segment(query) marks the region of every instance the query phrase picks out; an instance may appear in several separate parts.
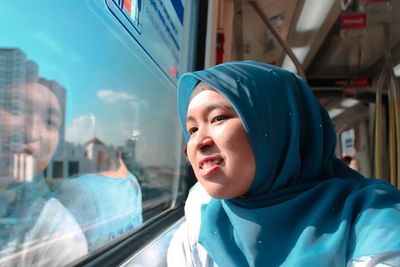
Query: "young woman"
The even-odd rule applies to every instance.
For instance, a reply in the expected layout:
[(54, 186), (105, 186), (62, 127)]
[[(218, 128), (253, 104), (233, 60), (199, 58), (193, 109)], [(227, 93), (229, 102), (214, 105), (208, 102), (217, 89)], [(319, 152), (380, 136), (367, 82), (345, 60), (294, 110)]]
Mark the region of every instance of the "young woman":
[(256, 62), (229, 62), (206, 70), (185, 74), (180, 80), (178, 91), (178, 109), (184, 135), (187, 142), (187, 155), (199, 183), (191, 190), (185, 207), (186, 221), (177, 231), (170, 244), (168, 259), (170, 266), (338, 266), (381, 263), (400, 266), (400, 191), (382, 180), (368, 179), (349, 168), (334, 155), (336, 136), (328, 114), (319, 104), (304, 80), (292, 73), (276, 67)]
[(59, 142), (60, 127), (63, 120), (63, 115), (58, 97), (51, 89), (40, 83), (22, 83), (6, 87), (0, 95), (0, 252), (0, 266), (63, 266), (87, 254), (87, 242), (84, 234), (71, 212), (56, 199), (45, 181), (43, 171), (48, 165), (55, 152)]

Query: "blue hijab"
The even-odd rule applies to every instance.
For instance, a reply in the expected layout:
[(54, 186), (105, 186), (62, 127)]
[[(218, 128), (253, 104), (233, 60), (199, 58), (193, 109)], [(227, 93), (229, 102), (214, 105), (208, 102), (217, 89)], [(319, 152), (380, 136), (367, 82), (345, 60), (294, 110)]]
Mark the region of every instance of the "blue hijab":
[(213, 260), (220, 266), (312, 266), (346, 266), (347, 262), (354, 258), (396, 250), (400, 250), (400, 192), (384, 181), (364, 178), (337, 159), (334, 154), (336, 135), (327, 112), (318, 103), (305, 81), (295, 74), (267, 64), (249, 61), (224, 63), (209, 69), (186, 74), (181, 77), (178, 90), (178, 110), (185, 139), (188, 141), (189, 135), (185, 128), (188, 107), (192, 91), (199, 81), (206, 83), (228, 99), (238, 114), (246, 131), (256, 159), (256, 175), (246, 196), (234, 199), (212, 199), (208, 204), (203, 206), (199, 241), (205, 248)]

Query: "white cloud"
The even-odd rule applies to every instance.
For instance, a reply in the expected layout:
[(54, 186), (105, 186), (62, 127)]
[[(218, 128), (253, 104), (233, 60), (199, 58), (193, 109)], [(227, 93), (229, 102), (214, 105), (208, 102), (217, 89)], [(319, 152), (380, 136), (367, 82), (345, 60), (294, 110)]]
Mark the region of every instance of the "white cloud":
[(74, 119), (73, 120), (71, 125), (67, 126), (66, 133), (66, 140), (73, 143), (80, 143), (80, 144), (84, 143), (94, 136), (94, 130), (96, 123), (96, 119), (94, 115), (92, 114), (88, 114), (86, 115), (82, 115)]
[(129, 94), (124, 92), (119, 92), (107, 89), (105, 89), (97, 92), (97, 95), (99, 99), (107, 103), (115, 103), (123, 100), (126, 101), (133, 101), (137, 100), (135, 96), (133, 94)]

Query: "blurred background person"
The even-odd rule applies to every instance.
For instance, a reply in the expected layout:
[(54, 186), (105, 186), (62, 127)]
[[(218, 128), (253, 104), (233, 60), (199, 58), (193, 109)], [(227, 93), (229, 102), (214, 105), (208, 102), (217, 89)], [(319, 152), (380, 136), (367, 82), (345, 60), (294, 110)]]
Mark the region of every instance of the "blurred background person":
[(346, 155), (348, 154), (343, 154), (341, 157), (342, 161), (348, 166), (353, 169), (358, 171), (358, 166), (356, 158), (354, 156)]

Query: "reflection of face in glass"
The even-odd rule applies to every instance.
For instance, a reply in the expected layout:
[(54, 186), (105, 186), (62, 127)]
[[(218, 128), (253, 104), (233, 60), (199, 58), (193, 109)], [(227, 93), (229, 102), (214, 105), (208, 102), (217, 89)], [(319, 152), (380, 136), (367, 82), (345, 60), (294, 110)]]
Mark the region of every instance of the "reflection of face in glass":
[[(23, 84), (9, 88), (6, 92), (5, 104), (0, 105), (0, 115), (2, 128), (0, 135), (2, 146), (2, 158), (8, 158), (9, 165), (7, 169), (9, 173), (4, 173), (4, 168), (1, 174), (18, 179), (22, 172), (25, 176), (36, 175), (44, 170), (54, 153), (59, 141), (59, 129), (62, 122), (60, 105), (54, 93), (44, 86), (37, 83), (31, 83), (27, 84)], [(16, 165), (24, 171), (18, 172)], [(30, 177), (25, 177), (26, 180)]]
[(236, 112), (226, 98), (203, 83), (199, 83), (192, 93), (192, 98), (188, 107), (186, 126), (190, 136), (187, 146), (187, 154), (196, 176), (198, 180), (211, 196), (217, 198), (235, 198), (246, 194), (255, 176), (255, 160), (253, 152), (246, 133), (241, 121)]

